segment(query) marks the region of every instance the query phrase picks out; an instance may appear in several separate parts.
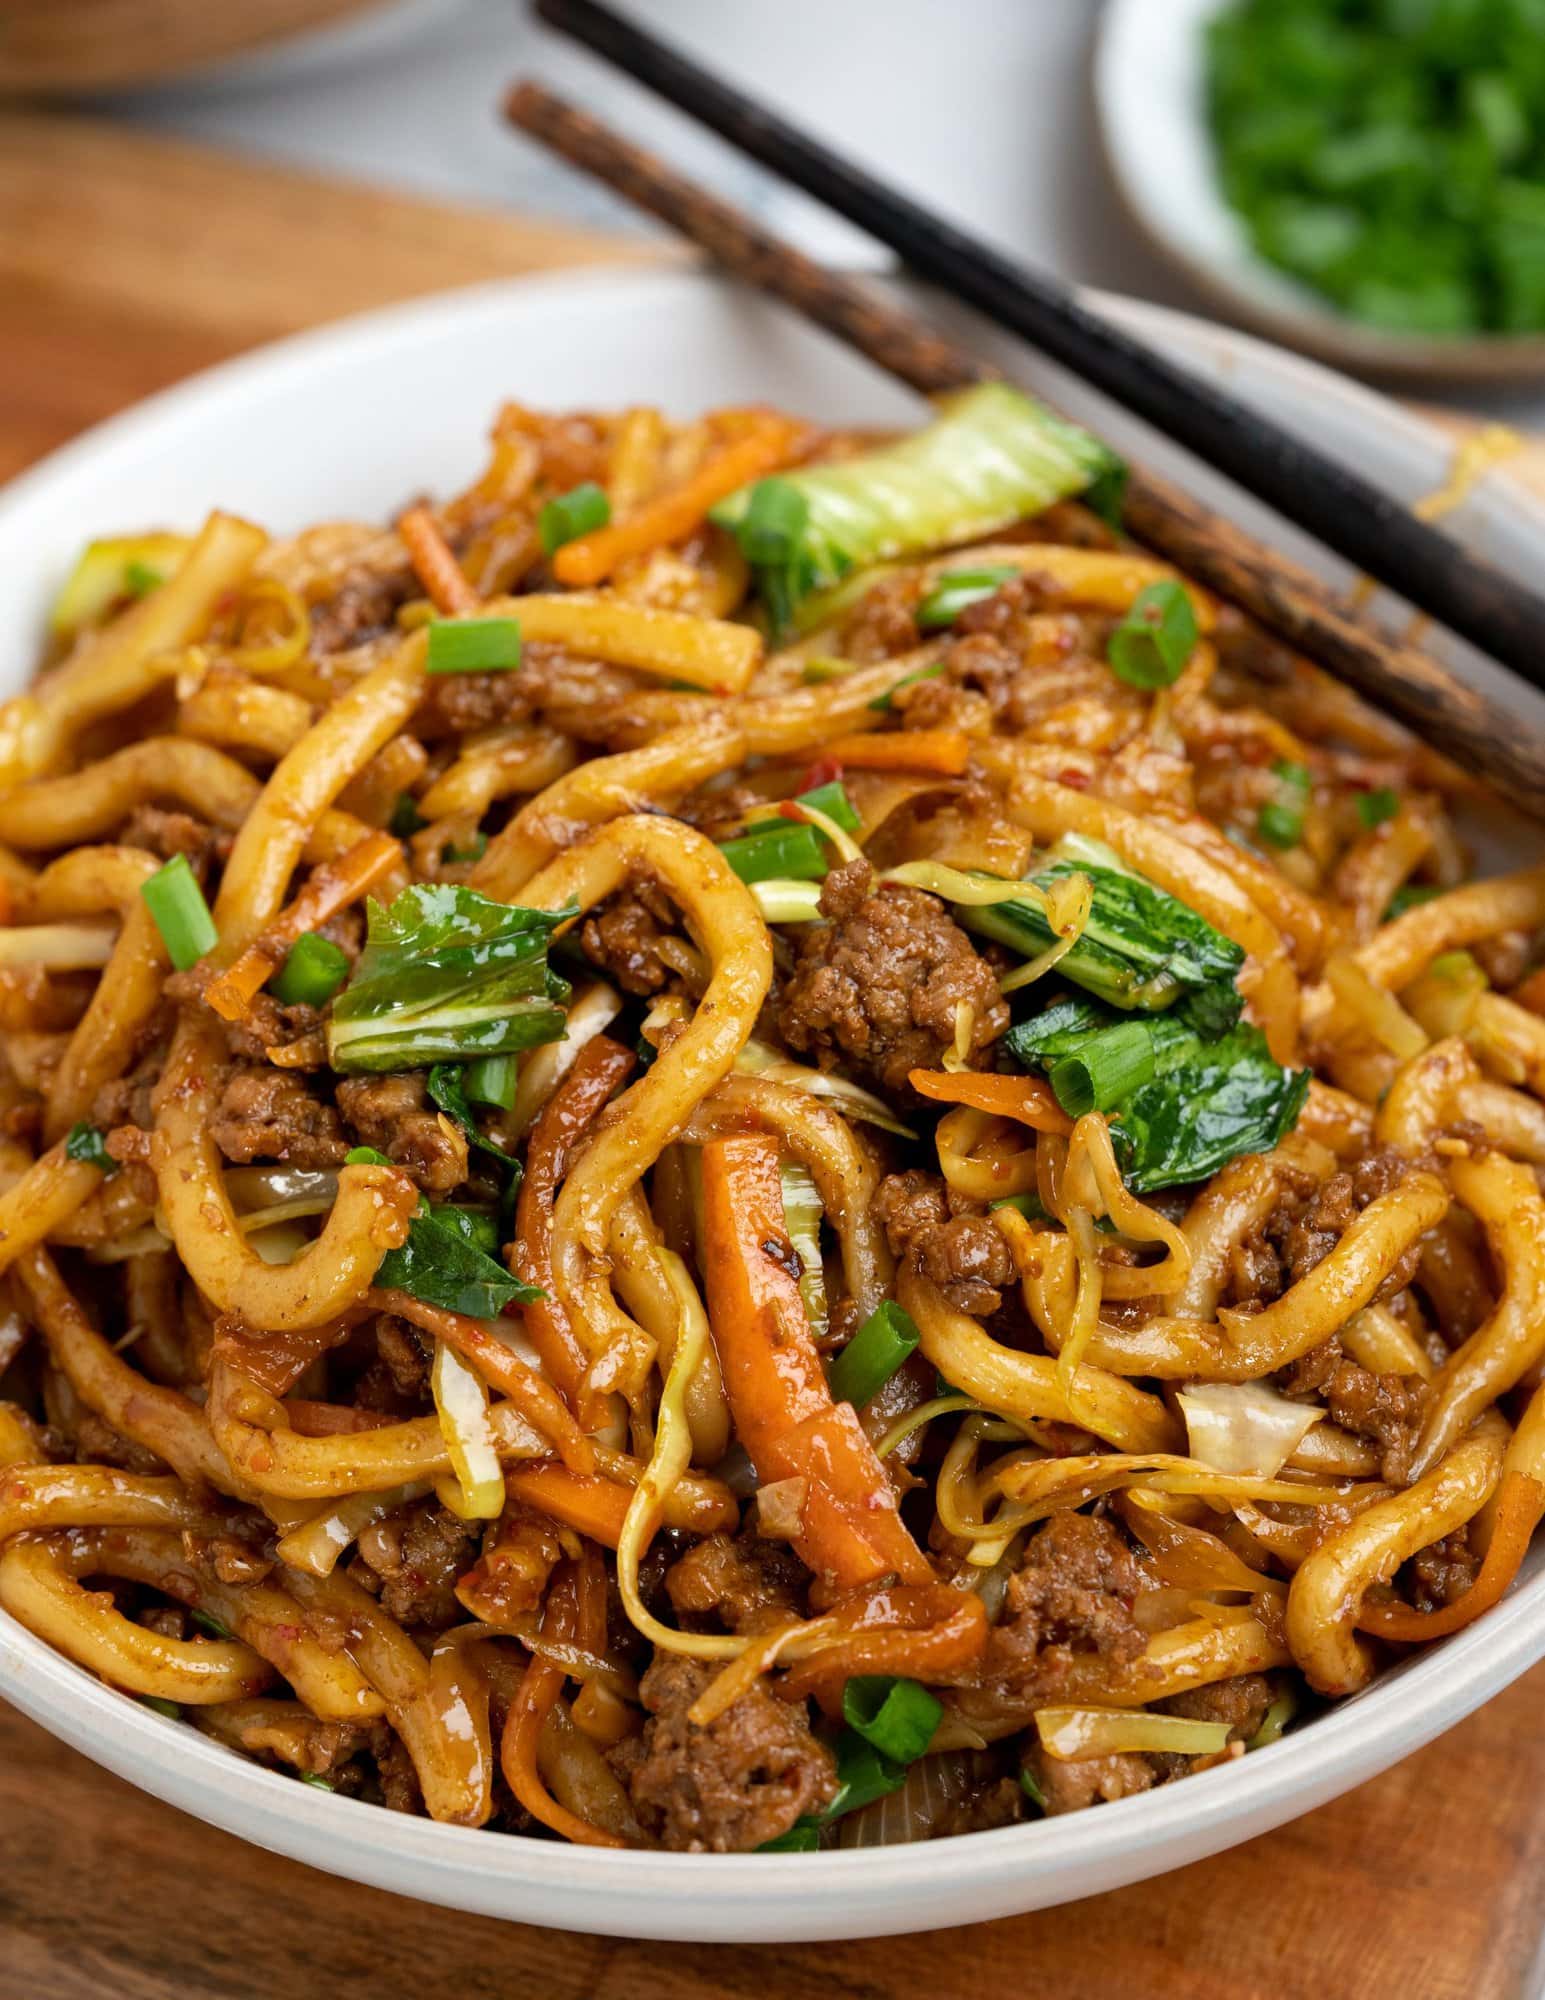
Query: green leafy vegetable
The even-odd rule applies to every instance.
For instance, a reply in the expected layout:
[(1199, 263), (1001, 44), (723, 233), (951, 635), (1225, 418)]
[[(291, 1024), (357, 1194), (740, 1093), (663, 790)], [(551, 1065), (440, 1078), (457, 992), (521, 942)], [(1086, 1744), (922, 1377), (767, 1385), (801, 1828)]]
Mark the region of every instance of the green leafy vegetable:
[(550, 557), (563, 545), (606, 525), (611, 519), (610, 502), (604, 490), (594, 482), (584, 482), (542, 505), (538, 518), (538, 531), (544, 555)]
[(821, 1825), (812, 1819), (801, 1817), (785, 1833), (760, 1844), (755, 1851), (762, 1853), (819, 1851), (821, 1845)]
[(168, 1719), (175, 1721), (180, 1720), (182, 1711), (178, 1703), (152, 1696), (139, 1696), (142, 1705)]
[(932, 586), (919, 602), (914, 613), (914, 620), (920, 631), (944, 630), (952, 625), (964, 610), (993, 596), (1001, 586), (1020, 572), (1006, 565), (987, 565), (979, 568), (945, 572), (936, 577)]
[(485, 1250), (490, 1234), (468, 1211), (452, 1208), (433, 1209), (422, 1198), (405, 1244), (387, 1253), (373, 1280), (378, 1288), (401, 1290), (429, 1304), (481, 1319), (496, 1318), (510, 1302), (527, 1303), (545, 1296), (541, 1289), (517, 1280)]
[(834, 1359), (828, 1376), (833, 1398), (863, 1408), (917, 1348), (921, 1334), (911, 1316), (895, 1302), (886, 1300), (872, 1312)]
[[(514, 1176), (518, 1182), (523, 1170), (521, 1164), (478, 1128), (469, 1100), (470, 1072), (483, 1064), (460, 1065), (444, 1063), (430, 1067), (425, 1087), (432, 1101), (463, 1131), (469, 1143), (491, 1161), (497, 1177)], [(489, 1063), (508, 1063), (513, 1073), (516, 1058), (509, 1056), (482, 1059)], [(513, 1103), (513, 1075), (510, 1098)]]
[(229, 1627), (217, 1617), (202, 1609), (194, 1609), (190, 1615), (192, 1623), (198, 1626), (217, 1639), (228, 1641), (234, 1639), (235, 1635)]
[(429, 823), (421, 814), (412, 795), (404, 791), (397, 799), (388, 823), (388, 831), (396, 838), (405, 840), (426, 827)]
[(541, 912), (498, 903), (463, 885), (417, 884), (401, 893), (388, 909), (369, 903), (367, 944), (346, 987), (335, 1000), (328, 1029), (329, 1061), (345, 1074), (379, 1072), (514, 1052), (563, 1037), (566, 1018), (557, 1002), (568, 997), (568, 986), (547, 965), (547, 946), (554, 930), (576, 911)]
[(141, 895), (149, 910), (176, 970), (187, 971), (218, 943), (218, 932), (186, 854), (179, 852), (141, 885)]
[(843, 1720), (884, 1756), (901, 1765), (910, 1764), (925, 1753), (943, 1714), (943, 1706), (936, 1696), (916, 1681), (886, 1675), (851, 1677), (845, 1684), (842, 1700)]
[[(1066, 1111), (1088, 1110), (1104, 1078), (1119, 1075), (1129, 1079), (1122, 1095), (1099, 1106), (1113, 1114), (1112, 1137), (1125, 1179), (1138, 1193), (1204, 1179), (1241, 1153), (1270, 1150), (1295, 1126), (1307, 1095), (1311, 1072), (1286, 1070), (1272, 1059), (1259, 1028), (1242, 1024), (1215, 1039), (1205, 1039), (1190, 1018), (1191, 1002), (1167, 1014), (1125, 1019), (1094, 1001), (1069, 998), (1010, 1030), (1004, 1042), (1016, 1060), (1045, 1074)], [(1136, 1038), (1146, 1038), (1148, 1048), (1134, 1052)]]
[(855, 1811), (901, 1788), (906, 1779), (906, 1765), (891, 1758), (853, 1729), (847, 1728), (841, 1734), (834, 1745), (839, 1789), (835, 1798), (817, 1818), (817, 1823), (824, 1825)]
[(1384, 921), (1390, 921), (1444, 893), (1440, 885), (1407, 883), (1396, 891), (1384, 913)]
[(1391, 788), (1383, 787), (1359, 793), (1356, 799), (1356, 809), (1360, 823), (1366, 830), (1372, 830), (1395, 816), (1399, 810), (1400, 801), (1397, 793)]
[(1195, 648), (1200, 631), (1190, 596), (1181, 583), (1167, 579), (1148, 585), (1138, 594), (1122, 621), (1111, 632), (1106, 655), (1113, 672), (1124, 682), (1142, 690), (1167, 688), (1177, 680)]
[(88, 1163), (99, 1169), (109, 1176), (118, 1170), (118, 1164), (107, 1151), (104, 1131), (82, 1120), (73, 1126), (66, 1137), (65, 1150), (67, 1157), (73, 1160)]
[(347, 955), (339, 946), (317, 933), (305, 933), (295, 942), (279, 971), (269, 982), (269, 991), (285, 1005), (305, 1004), (318, 1008), (324, 1006), (348, 977), (350, 962)]
[(139, 558), (132, 558), (124, 565), (123, 578), (124, 589), (129, 596), (137, 598), (147, 595), (166, 581), (166, 571)]
[(845, 461), (795, 470), (740, 489), (713, 508), (710, 519), (735, 533), (776, 631), (785, 628), (803, 599), (868, 566), (983, 536), (1044, 511), (1054, 501), (1082, 494), (1108, 508), (1116, 503), (1125, 467), (1106, 445), (1007, 384), (994, 381), (965, 390), (947, 400), (932, 423), (898, 443)]
[(1273, 774), (1278, 784), (1278, 795), (1259, 809), (1256, 829), (1263, 842), (1282, 851), (1297, 846), (1302, 839), (1304, 811), (1312, 792), (1312, 775), (1304, 765), (1278, 761), (1273, 767)]
[(467, 1100), (507, 1110), (514, 1107), (518, 1083), (518, 1058), (512, 1055), (483, 1058), (464, 1066), (460, 1071), (461, 1085)]
[(1022, 1791), (1041, 1815), (1045, 1815), (1047, 1808), (1047, 1802), (1045, 1794), (1035, 1777), (1027, 1768), (1021, 1767), (1019, 1774), (1019, 1781)]
[(521, 634), (518, 619), (506, 617), (439, 619), (428, 627), (425, 672), (431, 675), (449, 675), (511, 670), (519, 667), (521, 659)]
[(297, 1773), (300, 1782), (307, 1784), (315, 1788), (322, 1789), (331, 1793), (336, 1792), (337, 1788), (333, 1782), (318, 1773), (308, 1772)]
[[(1095, 841), (1069, 835), (1053, 851), (1053, 858), (1029, 878), (1044, 890), (1078, 872), (1088, 877), (1092, 892), (1092, 910), (1079, 940), (1059, 961), (1058, 972), (1115, 1007), (1148, 1011), (1166, 1008), (1186, 993), (1194, 1000), (1193, 1024), (1204, 1033), (1223, 1034), (1239, 1016), (1240, 1002), (1234, 983), (1245, 953), (1179, 900), (1129, 870), (1112, 850)], [(1037, 904), (1013, 901), (982, 907), (959, 906), (960, 923), (1034, 957), (1054, 942), (1051, 927)]]

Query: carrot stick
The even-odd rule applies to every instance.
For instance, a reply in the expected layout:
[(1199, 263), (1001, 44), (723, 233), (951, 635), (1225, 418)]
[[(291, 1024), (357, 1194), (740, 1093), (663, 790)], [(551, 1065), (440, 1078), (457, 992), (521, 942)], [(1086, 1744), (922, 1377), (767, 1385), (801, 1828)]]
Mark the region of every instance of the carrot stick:
[[(622, 1848), (627, 1844), (618, 1837), (577, 1817), (554, 1800), (541, 1779), (536, 1757), (542, 1731), (557, 1702), (566, 1677), (563, 1669), (541, 1655), (533, 1655), (510, 1707), (500, 1747), (501, 1767), (514, 1795), (534, 1818), (573, 1843)], [(573, 1642), (579, 1623), (579, 1607), (574, 1565), (567, 1565), (550, 1589), (542, 1623), (543, 1636)]]
[(404, 511), (397, 523), (397, 532), (407, 548), (414, 570), (437, 609), (446, 614), (462, 614), (476, 609), (480, 601), (429, 510), (421, 505)]
[(567, 1313), (554, 1294), (551, 1242), (555, 1196), (574, 1147), (634, 1065), (636, 1058), (621, 1044), (602, 1034), (589, 1041), (537, 1120), (529, 1142), (516, 1217), (516, 1242), (511, 1269), (523, 1282), (539, 1287), (546, 1296), (523, 1308), (524, 1324), (549, 1376), (573, 1407), (577, 1407), (589, 1358), (574, 1333)]
[[(506, 1467), (506, 1490), (542, 1513), (605, 1546), (616, 1549), (634, 1486), (609, 1476), (576, 1474), (554, 1461)], [(664, 1523), (692, 1534), (705, 1535), (734, 1525), (738, 1512), (730, 1490), (702, 1474), (679, 1482), (665, 1502)]]
[(853, 769), (916, 770), (957, 777), (966, 771), (970, 757), (970, 741), (961, 730), (922, 730), (840, 735), (825, 746), (828, 757)]
[(399, 1290), (373, 1290), (367, 1299), (372, 1308), (405, 1318), (448, 1344), (465, 1357), (489, 1385), (505, 1394), (535, 1428), (551, 1441), (572, 1473), (589, 1474), (595, 1467), (594, 1449), (558, 1392), (476, 1319), (432, 1305)]
[(568, 586), (593, 586), (607, 579), (626, 559), (681, 540), (698, 527), (713, 504), (794, 457), (806, 436), (803, 427), (772, 413), (757, 413), (741, 436), (717, 449), (683, 484), (652, 499), (625, 520), (608, 524), (559, 548), (553, 560), (553, 572), (558, 581)]
[(798, 1290), (799, 1263), (787, 1235), (776, 1140), (759, 1134), (713, 1140), (702, 1151), (704, 1262), (712, 1330), (738, 1435), (764, 1483), (801, 1476), (808, 1482), (796, 1550), (830, 1586), (853, 1589), (893, 1572), (907, 1582), (931, 1582), (934, 1572), (900, 1520), (895, 1493), (851, 1405), (834, 1405)]
[(1031, 1126), (1038, 1131), (1066, 1135), (1072, 1131), (1072, 1121), (1059, 1106), (1047, 1082), (1037, 1077), (987, 1074), (967, 1071), (952, 1072), (917, 1070), (909, 1072), (909, 1082), (920, 1095), (936, 1101), (963, 1105)]
[(839, 1622), (856, 1626), (852, 1636), (792, 1667), (779, 1690), (784, 1699), (797, 1700), (815, 1692), (825, 1704), (851, 1676), (881, 1673), (937, 1684), (975, 1663), (985, 1647), (988, 1627), (985, 1607), (979, 1595), (936, 1585), (918, 1588), (906, 1586), (864, 1594), (854, 1602), (832, 1607)]
[(1470, 1588), (1452, 1603), (1425, 1613), (1399, 1603), (1363, 1603), (1357, 1619), (1358, 1627), (1380, 1638), (1406, 1643), (1419, 1643), (1444, 1637), (1464, 1628), (1500, 1601), (1513, 1581), (1527, 1553), (1534, 1530), (1545, 1513), (1545, 1485), (1527, 1474), (1511, 1471), (1505, 1475), (1498, 1496), (1493, 1536), (1481, 1569)]
[(259, 990), (280, 966), (291, 947), (302, 934), (313, 930), (367, 893), (382, 876), (402, 862), (400, 843), (384, 832), (370, 835), (337, 859), (314, 868), (303, 889), (263, 935), (253, 942), (206, 991), (205, 998), (213, 1010), (228, 1022), (244, 1021)]

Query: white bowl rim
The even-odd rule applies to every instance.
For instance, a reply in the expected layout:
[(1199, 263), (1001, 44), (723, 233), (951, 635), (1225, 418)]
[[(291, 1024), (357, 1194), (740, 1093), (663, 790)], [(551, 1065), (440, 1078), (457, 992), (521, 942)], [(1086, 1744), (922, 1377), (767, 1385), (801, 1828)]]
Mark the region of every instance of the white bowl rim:
[[(539, 1924), (671, 1939), (857, 1937), (988, 1917), (1094, 1893), (1189, 1861), (1279, 1824), (1382, 1770), (1468, 1715), (1545, 1655), (1545, 1570), (1522, 1584), (1484, 1619), (1282, 1741), (1229, 1765), (1097, 1810), (939, 1842), (879, 1849), (721, 1856), (601, 1849), (442, 1825), (325, 1794), (244, 1760), (100, 1682), (0, 1612), (0, 1694), (60, 1739), (154, 1795), (270, 1849), (347, 1877), (464, 1909)], [(103, 451), (327, 354), (415, 340), (436, 326), (578, 288), (611, 295), (619, 315), (686, 287), (722, 294), (724, 282), (689, 267), (554, 272), (481, 284), (358, 315), (269, 344), (163, 390), (67, 444), (0, 490), (0, 534)], [(1431, 442), (1434, 428), (1365, 387), (1245, 334), (1117, 295), (1089, 296), (1138, 331), (1181, 333), (1201, 351), (1242, 352), (1313, 400), (1317, 419), (1338, 402), (1376, 424)], [(755, 1902), (756, 1917), (730, 1924), (707, 1912), (672, 1920), (668, 1910), (710, 1886)], [(1532, 515), (1545, 542), (1545, 503), (1514, 485), (1508, 505)], [(579, 1888), (600, 1907), (594, 1918), (572, 1914)], [(541, 1905), (545, 1894), (566, 1905), (558, 1915)], [(1156, 1867), (1151, 1855), (1170, 1846), (1174, 1852)]]

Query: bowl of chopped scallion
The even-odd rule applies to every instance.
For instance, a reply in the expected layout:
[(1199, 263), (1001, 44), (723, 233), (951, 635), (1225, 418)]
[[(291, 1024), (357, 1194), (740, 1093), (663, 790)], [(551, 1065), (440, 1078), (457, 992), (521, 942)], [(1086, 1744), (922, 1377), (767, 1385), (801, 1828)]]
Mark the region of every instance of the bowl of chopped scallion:
[(1228, 311), (1302, 347), (1359, 367), (1474, 378), (1545, 376), (1545, 0), (1109, 0), (1096, 59), (1096, 98), (1104, 143), (1121, 195), (1143, 229)]

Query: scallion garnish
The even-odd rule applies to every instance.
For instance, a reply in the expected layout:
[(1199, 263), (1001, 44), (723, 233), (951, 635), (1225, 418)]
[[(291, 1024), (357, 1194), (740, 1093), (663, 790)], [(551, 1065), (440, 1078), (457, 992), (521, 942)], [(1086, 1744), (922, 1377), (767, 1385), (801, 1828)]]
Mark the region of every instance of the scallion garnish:
[(1112, 631), (1107, 647), (1107, 660), (1116, 676), (1126, 684), (1146, 691), (1169, 687), (1179, 678), (1197, 643), (1199, 629), (1194, 608), (1186, 589), (1177, 581), (1166, 579), (1148, 585), (1137, 595), (1123, 620)]
[(844, 1729), (834, 1746), (839, 1790), (833, 1801), (818, 1818), (824, 1824), (853, 1812), (900, 1789), (906, 1779), (906, 1766), (893, 1760), (854, 1729)]
[(466, 1065), (462, 1073), (462, 1085), (465, 1096), (471, 1101), (508, 1110), (513, 1108), (518, 1080), (518, 1060), (514, 1054), (482, 1058)]
[(888, 713), (894, 710), (894, 697), (903, 690), (918, 683), (940, 677), (945, 672), (945, 663), (941, 660), (924, 666), (902, 677), (886, 693), (871, 700), (867, 705), (871, 711)]
[(840, 780), (832, 780), (797, 795), (795, 803), (819, 811), (845, 832), (856, 835), (861, 825), (860, 817)]
[(1027, 1768), (1021, 1767), (1019, 1774), (1019, 1783), (1024, 1794), (1034, 1805), (1043, 1816), (1047, 1812), (1047, 1803), (1045, 1793), (1037, 1780)]
[(1047, 1074), (1059, 1104), (1070, 1117), (1080, 1117), (1091, 1111), (1109, 1111), (1152, 1078), (1157, 1070), (1154, 1038), (1148, 1021), (1131, 1021), (1116, 1024), (1091, 1037), (1083, 1047), (1054, 1061)]
[(269, 983), (269, 991), (284, 1005), (302, 1004), (320, 1008), (328, 1002), (348, 977), (350, 966), (348, 955), (336, 944), (319, 934), (309, 932), (302, 935), (291, 949), (279, 971)]
[(137, 598), (145, 596), (166, 581), (165, 572), (139, 558), (131, 558), (126, 562), (123, 572), (123, 583), (125, 591), (131, 596)]
[(115, 1173), (117, 1164), (106, 1149), (104, 1132), (84, 1120), (73, 1125), (65, 1140), (66, 1156), (72, 1160), (90, 1164), (107, 1174)]
[(171, 1720), (178, 1721), (181, 1717), (181, 1707), (176, 1703), (162, 1698), (151, 1696), (142, 1696), (138, 1698), (142, 1705)]
[(429, 824), (419, 811), (416, 802), (411, 794), (404, 792), (397, 799), (388, 823), (388, 831), (396, 838), (406, 840)]
[(425, 672), (431, 675), (466, 674), (512, 670), (521, 664), (521, 637), (519, 620), (508, 617), (439, 620), (428, 628)]
[(849, 1678), (843, 1691), (842, 1706), (844, 1720), (884, 1756), (899, 1764), (910, 1764), (925, 1753), (943, 1714), (943, 1704), (927, 1689), (914, 1680), (880, 1675)]
[(1399, 810), (1400, 801), (1396, 792), (1390, 787), (1381, 787), (1357, 794), (1356, 807), (1359, 820), (1364, 829), (1371, 831), (1395, 816)]
[(939, 575), (915, 608), (914, 621), (919, 629), (925, 631), (944, 629), (953, 625), (961, 613), (972, 605), (993, 596), (1002, 585), (1019, 573), (1009, 566), (985, 566), (980, 568), (946, 572)]
[(816, 829), (808, 824), (781, 820), (759, 823), (753, 832), (721, 844), (721, 851), (735, 873), (747, 884), (776, 879), (817, 880), (827, 873), (827, 859)]
[(319, 1774), (310, 1772), (302, 1772), (297, 1774), (300, 1782), (307, 1784), (315, 1788), (322, 1789), (331, 1793), (337, 1789), (334, 1783)]
[(1312, 789), (1312, 774), (1301, 764), (1280, 761), (1273, 766), (1273, 774), (1281, 785), (1278, 797), (1262, 806), (1257, 817), (1257, 832), (1267, 845), (1284, 850), (1297, 846), (1302, 839), (1304, 810)]
[(473, 863), (481, 859), (488, 847), (488, 836), (480, 830), (472, 835), (465, 846), (451, 842), (442, 849), (442, 860), (449, 864)]
[(736, 530), (740, 548), (747, 561), (758, 568), (788, 562), (806, 527), (809, 516), (809, 505), (802, 491), (784, 478), (772, 477), (759, 480), (751, 490), (746, 510)]
[(194, 1609), (190, 1614), (191, 1622), (219, 1640), (231, 1641), (235, 1636), (229, 1627), (216, 1616), (202, 1609)]
[(177, 971), (187, 971), (218, 942), (218, 933), (207, 904), (185, 854), (179, 852), (141, 885), (141, 893)]
[(387, 1155), (377, 1149), (365, 1145), (350, 1149), (346, 1154), (344, 1164), (349, 1166), (360, 1165), (389, 1166), (393, 1164)]
[(1440, 885), (1407, 883), (1396, 891), (1384, 913), (1384, 921), (1391, 921), (1403, 915), (1409, 910), (1432, 900), (1444, 892)]
[(919, 1343), (919, 1330), (909, 1314), (893, 1301), (883, 1301), (860, 1327), (832, 1362), (829, 1378), (833, 1398), (862, 1408), (908, 1359)]
[(541, 508), (538, 519), (538, 531), (544, 555), (550, 557), (562, 546), (609, 523), (611, 516), (610, 502), (604, 490), (594, 482), (587, 481), (548, 501)]

